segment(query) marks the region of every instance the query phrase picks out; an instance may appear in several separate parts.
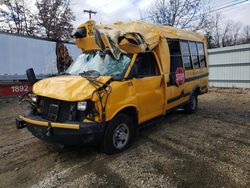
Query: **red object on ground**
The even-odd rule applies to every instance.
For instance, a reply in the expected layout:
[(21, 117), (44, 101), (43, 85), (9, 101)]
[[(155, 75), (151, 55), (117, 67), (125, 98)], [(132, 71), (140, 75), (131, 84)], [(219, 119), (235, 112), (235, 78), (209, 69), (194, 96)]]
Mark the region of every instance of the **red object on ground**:
[(175, 75), (176, 73), (176, 82), (177, 86), (180, 86), (184, 84), (185, 80), (185, 73), (182, 67), (178, 67), (176, 70)]
[(4, 83), (0, 83), (0, 96), (7, 96), (20, 95), (29, 91), (31, 91), (31, 87), (32, 88), (28, 83), (29, 82), (7, 82), (9, 83), (2, 82)]

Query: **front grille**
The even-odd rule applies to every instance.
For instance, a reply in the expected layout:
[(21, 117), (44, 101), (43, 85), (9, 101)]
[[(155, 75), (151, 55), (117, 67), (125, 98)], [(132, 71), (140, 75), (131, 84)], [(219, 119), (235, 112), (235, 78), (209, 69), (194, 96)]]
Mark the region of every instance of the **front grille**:
[(44, 97), (40, 97), (39, 100), (40, 107), (41, 113), (41, 117), (50, 121), (57, 122), (64, 122), (69, 120), (74, 121), (77, 119), (77, 115), (76, 102), (69, 102), (55, 99)]

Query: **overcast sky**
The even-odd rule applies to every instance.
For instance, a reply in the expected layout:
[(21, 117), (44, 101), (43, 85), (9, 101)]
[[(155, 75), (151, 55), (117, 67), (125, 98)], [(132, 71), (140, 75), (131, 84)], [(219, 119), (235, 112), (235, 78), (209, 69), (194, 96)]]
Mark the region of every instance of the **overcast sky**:
[[(88, 20), (89, 15), (83, 12), (84, 9), (97, 11), (97, 15), (93, 15), (92, 19), (96, 20), (98, 24), (99, 22), (105, 23), (112, 23), (120, 21), (124, 21), (139, 20), (140, 18), (145, 16), (146, 11), (150, 8), (152, 4), (156, 0), (71, 0), (71, 7), (77, 19), (73, 23), (74, 27), (76, 27), (80, 24)], [(247, 1), (232, 7), (227, 8), (216, 12), (221, 13), (225, 20), (231, 20), (242, 23), (242, 25), (250, 25), (250, 0), (201, 0), (204, 1), (210, 1), (210, 6), (215, 9), (234, 3), (245, 1)], [(29, 8), (32, 10), (35, 6), (35, 0), (28, 0), (29, 4)], [(2, 0), (0, 0), (0, 5), (1, 3)], [(35, 13), (37, 11), (34, 9)]]
[[(84, 14), (83, 11), (85, 9), (90, 9), (98, 13), (91, 18), (95, 19), (98, 22), (107, 23), (111, 23), (119, 21), (125, 21), (136, 20), (140, 19), (140, 17), (145, 15), (145, 11), (149, 9), (151, 4), (155, 0), (71, 0), (71, 6), (73, 10), (76, 17), (76, 21), (74, 23), (74, 27), (77, 27), (79, 24), (88, 20), (88, 14)], [(250, 25), (250, 0), (249, 1), (217, 12), (220, 12), (226, 19), (230, 19), (237, 22), (241, 22), (244, 25)], [(239, 2), (243, 0), (211, 0), (211, 7), (218, 8), (222, 6), (227, 5), (234, 2)]]

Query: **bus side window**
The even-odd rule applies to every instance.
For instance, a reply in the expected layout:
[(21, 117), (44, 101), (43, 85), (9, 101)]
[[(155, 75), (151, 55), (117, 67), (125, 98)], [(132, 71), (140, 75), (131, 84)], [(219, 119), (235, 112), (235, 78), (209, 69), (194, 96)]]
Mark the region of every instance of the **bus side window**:
[(187, 41), (180, 41), (181, 50), (182, 54), (182, 58), (185, 69), (185, 70), (189, 70), (193, 68), (191, 61), (191, 56), (188, 43)]
[(175, 77), (175, 73), (178, 67), (182, 67), (183, 69), (183, 66), (181, 52), (179, 40), (167, 39), (170, 53), (170, 81), (173, 86), (175, 83), (176, 78)]
[(200, 68), (199, 60), (198, 51), (197, 47), (195, 42), (189, 42), (189, 46), (191, 51), (192, 60), (194, 68), (196, 69)]
[(200, 64), (201, 68), (206, 67), (206, 61), (205, 56), (204, 47), (203, 43), (199, 43), (201, 42), (197, 43), (198, 51), (200, 62)]

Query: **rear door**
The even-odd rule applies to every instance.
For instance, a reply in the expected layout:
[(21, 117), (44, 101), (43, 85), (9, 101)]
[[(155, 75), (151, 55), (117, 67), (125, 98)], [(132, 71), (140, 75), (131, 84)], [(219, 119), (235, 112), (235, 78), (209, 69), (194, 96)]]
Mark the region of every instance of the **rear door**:
[(151, 52), (145, 53), (138, 54), (130, 73), (133, 78), (132, 81), (135, 91), (137, 100), (137, 104), (139, 113), (139, 121), (142, 122), (150, 119), (159, 115), (163, 114), (164, 106), (164, 98), (163, 77), (161, 74), (155, 54)]

